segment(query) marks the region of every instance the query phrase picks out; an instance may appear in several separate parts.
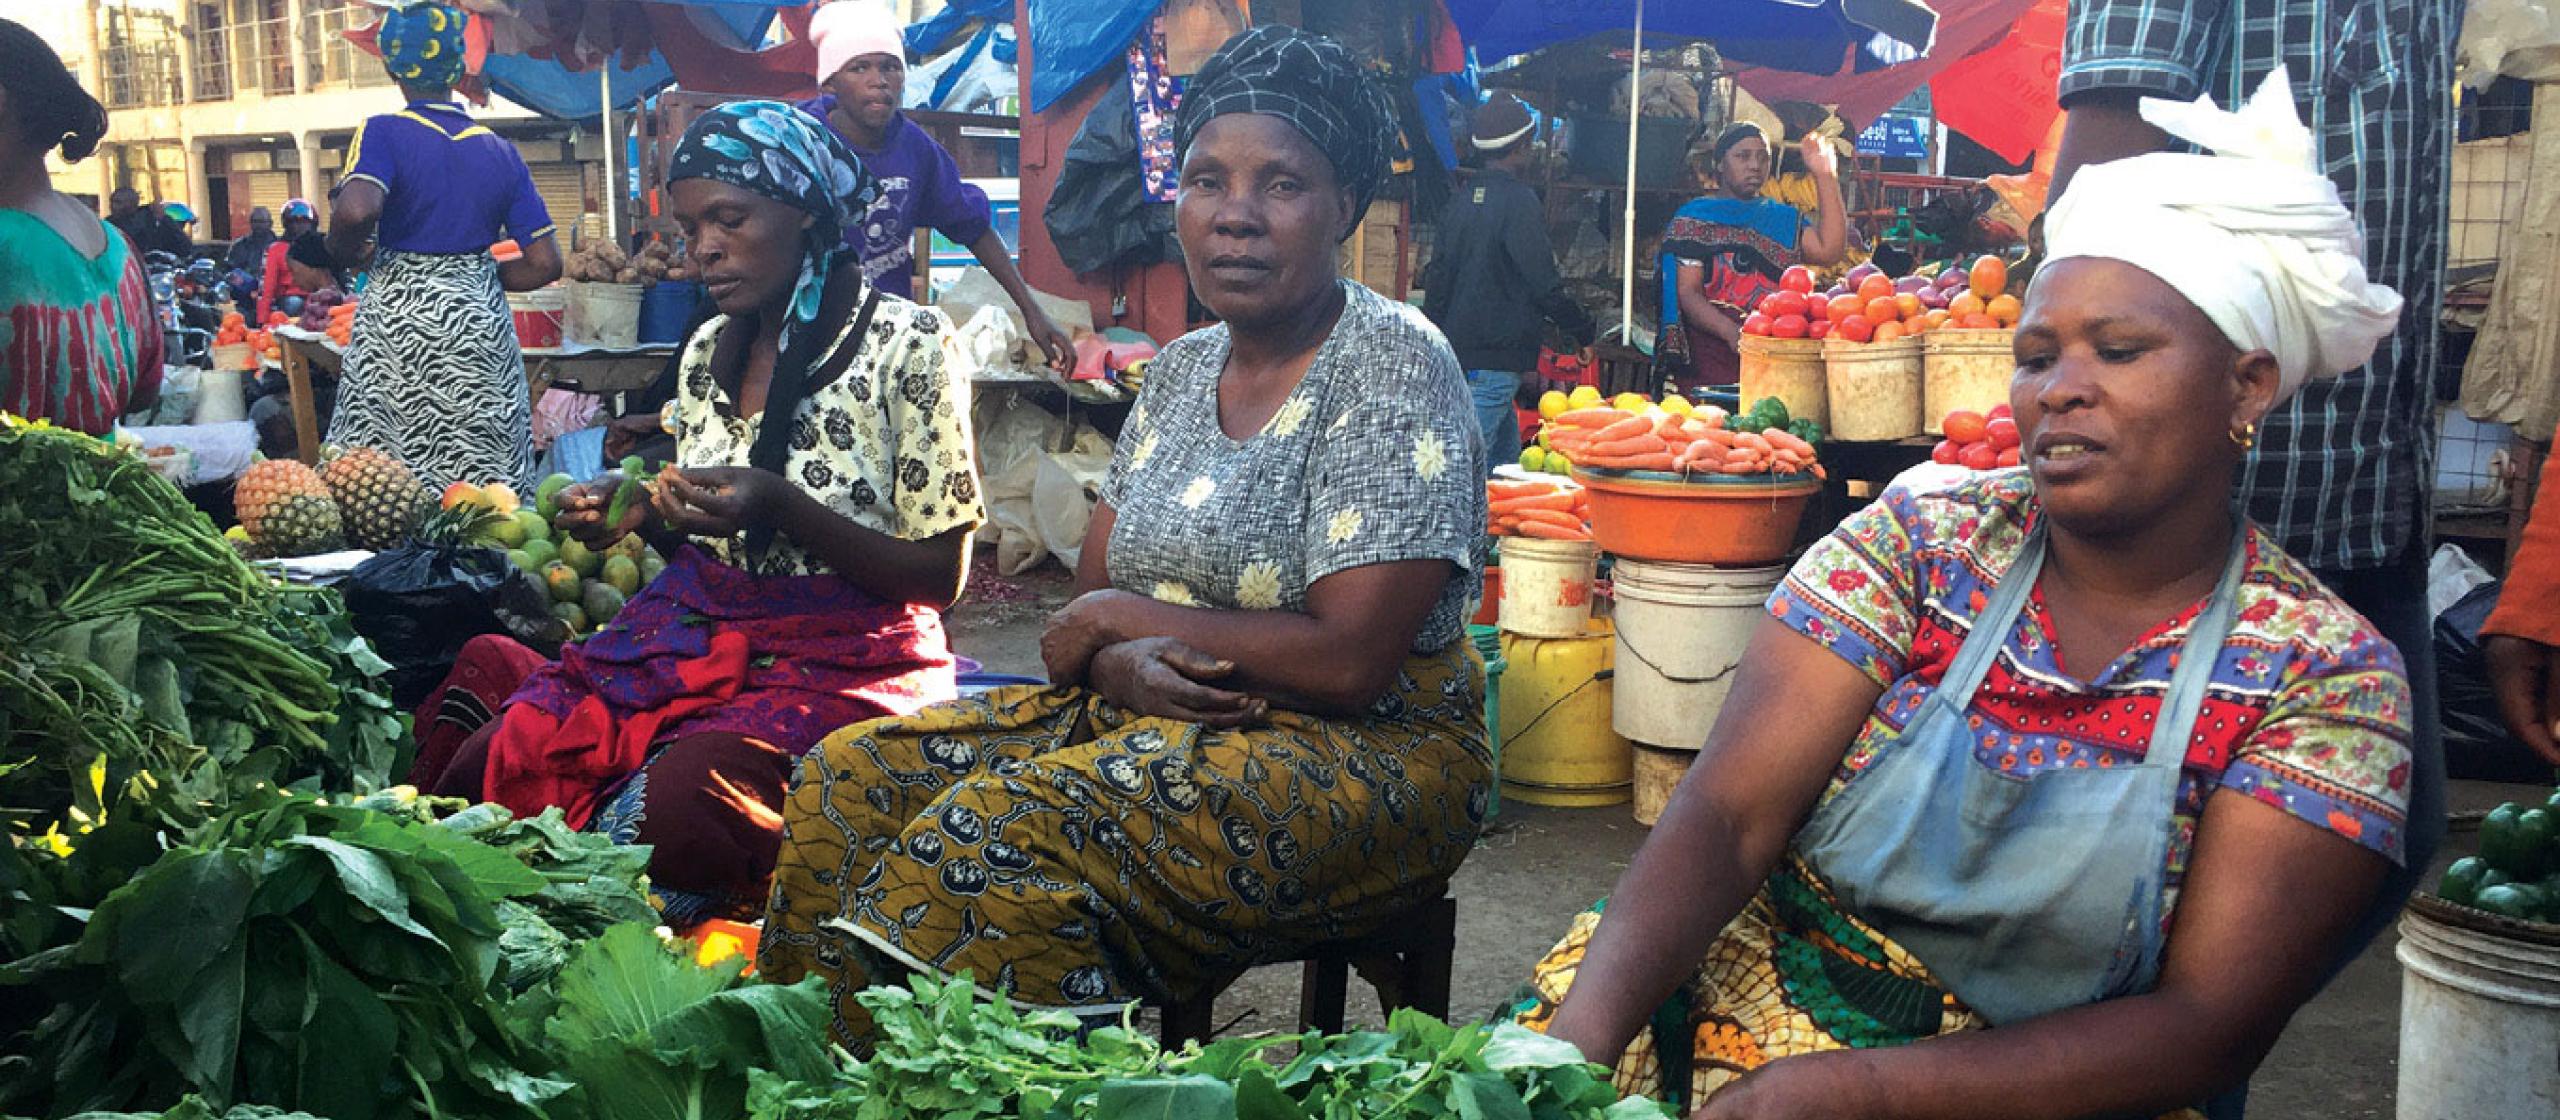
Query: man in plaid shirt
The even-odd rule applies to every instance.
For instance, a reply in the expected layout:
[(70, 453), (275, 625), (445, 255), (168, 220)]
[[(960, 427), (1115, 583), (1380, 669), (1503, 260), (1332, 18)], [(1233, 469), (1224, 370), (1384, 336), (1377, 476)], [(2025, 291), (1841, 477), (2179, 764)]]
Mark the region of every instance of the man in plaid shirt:
[(2446, 238), (2447, 174), (2453, 140), (2453, 58), (2462, 0), (2073, 0), (2058, 91), (2069, 116), (2052, 191), (2059, 198), (2076, 168), (2168, 147), (2170, 138), (2141, 119), (2135, 106), (2143, 96), (2186, 101), (2208, 94), (2225, 107), (2237, 105), (2280, 63), (2285, 66), (2326, 170), (2364, 230), (2367, 271), (2407, 298), (2400, 328), (2377, 348), (2368, 366), (2332, 380), (2315, 380), (2266, 419), (2241, 486), (2249, 514), (2401, 648), (2415, 696), (2417, 765), (2412, 784), (2405, 867), (2387, 887), (2391, 911), (2426, 870), (2445, 826), (2431, 620), (2425, 606), (2434, 429), (2433, 396)]

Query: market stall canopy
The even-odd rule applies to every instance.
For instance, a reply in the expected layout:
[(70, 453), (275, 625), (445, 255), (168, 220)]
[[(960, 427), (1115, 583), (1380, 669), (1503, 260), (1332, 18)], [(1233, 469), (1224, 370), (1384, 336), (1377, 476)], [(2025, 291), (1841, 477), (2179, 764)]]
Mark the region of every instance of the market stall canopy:
[[(454, 0), (473, 15), (468, 33), (471, 52), (470, 81), (546, 116), (580, 121), (598, 116), (605, 96), (598, 67), (612, 65), (613, 109), (626, 109), (671, 83), (706, 91), (773, 97), (803, 96), (813, 91), (814, 50), (805, 35), (810, 5), (750, 0)], [(787, 41), (767, 48), (764, 43), (777, 17), (793, 32)], [(346, 33), (349, 40), (375, 52), (372, 27)]]
[(1091, 76), (1121, 59), (1141, 26), (1158, 10), (1163, 0), (1028, 0), (1027, 15), (1034, 64), (1031, 82), (1031, 111), (1043, 112)]
[(1853, 65), (1820, 75), (1757, 67), (1736, 72), (1735, 80), (1755, 97), (1768, 103), (1790, 100), (1830, 105), (1853, 127), (1863, 127), (1926, 84), (1930, 86), (1933, 109), (1939, 121), (2013, 162), (2024, 162), (2045, 138), (2059, 110), (2056, 98), (2066, 10), (2066, 0), (1935, 0), (1940, 16), (1937, 48), (1917, 60), (1861, 73)]
[[(1643, 23), (1646, 33), (1711, 40), (1723, 58), (1746, 64), (1810, 73), (1858, 72), (1925, 55), (1936, 38), (1939, 18), (1933, 4), (1915, 0), (1689, 0), (1651, 5)], [(1446, 0), (1447, 9), (1467, 44), (1487, 62), (1598, 34), (1625, 35), (1634, 25), (1638, 0)]]

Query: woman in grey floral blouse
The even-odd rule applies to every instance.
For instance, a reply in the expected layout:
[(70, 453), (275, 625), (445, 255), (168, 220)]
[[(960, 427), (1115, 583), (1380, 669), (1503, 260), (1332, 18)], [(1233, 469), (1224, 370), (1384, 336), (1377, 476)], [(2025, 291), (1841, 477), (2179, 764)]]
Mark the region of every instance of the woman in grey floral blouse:
[(1078, 598), (1053, 619), (1043, 647), (1055, 687), (1009, 690), (839, 732), (810, 754), (785, 814), (786, 837), (760, 959), (771, 979), (828, 974), (838, 999), (837, 1032), (858, 1045), (869, 1026), (850, 994), (902, 970), (962, 971), (1024, 1003), (1107, 1013), (1134, 999), (1190, 996), (1244, 968), (1329, 938), (1360, 933), (1439, 891), (1481, 830), (1491, 776), (1480, 664), (1463, 636), (1486, 515), (1467, 389), (1448, 345), (1419, 313), (1336, 278), (1335, 253), (1387, 172), (1388, 107), (1338, 45), (1319, 37), (1268, 26), (1229, 42), (1186, 91), (1177, 223), (1194, 291), (1224, 321), (1165, 348), (1125, 431), (1081, 560)]

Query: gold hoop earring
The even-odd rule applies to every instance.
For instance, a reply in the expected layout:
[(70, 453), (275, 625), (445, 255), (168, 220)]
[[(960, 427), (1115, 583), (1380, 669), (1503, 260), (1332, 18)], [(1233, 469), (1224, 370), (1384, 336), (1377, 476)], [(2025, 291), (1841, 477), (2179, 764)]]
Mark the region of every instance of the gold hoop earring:
[(2255, 447), (2258, 426), (2253, 422), (2245, 422), (2240, 428), (2229, 433), (2232, 442), (2244, 451)]

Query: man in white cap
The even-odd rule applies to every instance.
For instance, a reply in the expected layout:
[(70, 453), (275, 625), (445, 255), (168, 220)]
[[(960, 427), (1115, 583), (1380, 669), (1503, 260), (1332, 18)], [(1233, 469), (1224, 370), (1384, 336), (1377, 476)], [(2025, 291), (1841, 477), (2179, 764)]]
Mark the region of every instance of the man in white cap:
[(1072, 341), (1042, 310), (1021, 277), (1008, 248), (993, 228), (991, 207), (984, 191), (964, 181), (950, 152), (902, 115), (906, 75), (906, 50), (899, 21), (889, 7), (874, 0), (845, 0), (820, 8), (812, 18), (811, 34), (818, 52), (817, 80), (827, 92), (798, 106), (823, 121), (849, 145), (878, 182), (881, 191), (864, 222), (845, 231), (846, 244), (859, 254), (867, 280), (885, 293), (913, 300), (914, 234), (918, 227), (930, 227), (955, 243), (965, 245), (1014, 301), (1033, 339), (1060, 373), (1073, 367)]
[(1537, 162), (1534, 112), (1509, 93), (1497, 93), (1474, 113), (1470, 138), (1484, 165), (1442, 211), (1431, 263), (1423, 279), (1426, 315), (1443, 331), (1467, 375), (1487, 453), (1486, 469), (1512, 461), (1521, 452), (1520, 426), (1514, 411), (1524, 375), (1535, 369), (1548, 322), (1560, 330), (1571, 347), (1585, 346), (1595, 337), (1593, 319), (1564, 289), (1547, 233), (1543, 203), (1522, 178)]

